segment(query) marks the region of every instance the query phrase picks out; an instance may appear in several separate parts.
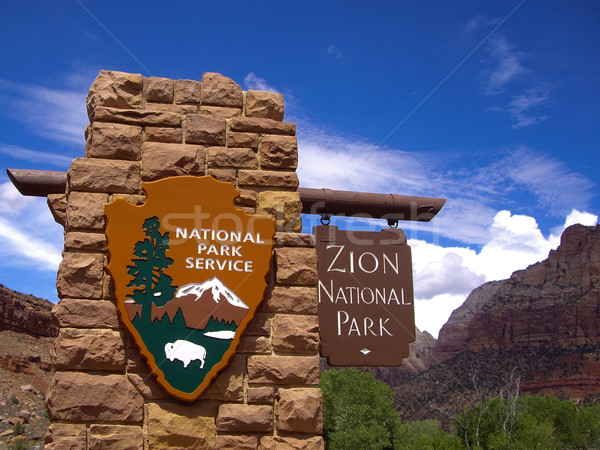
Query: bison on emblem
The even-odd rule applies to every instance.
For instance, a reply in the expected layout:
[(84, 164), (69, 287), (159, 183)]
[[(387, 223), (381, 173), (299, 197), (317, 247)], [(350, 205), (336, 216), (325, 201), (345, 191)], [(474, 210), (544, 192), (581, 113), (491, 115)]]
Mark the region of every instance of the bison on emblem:
[(185, 369), (192, 360), (199, 360), (201, 363), (200, 368), (203, 368), (207, 352), (204, 347), (185, 340), (178, 340), (173, 343), (167, 343), (165, 346), (165, 356), (171, 361), (177, 359), (183, 362)]

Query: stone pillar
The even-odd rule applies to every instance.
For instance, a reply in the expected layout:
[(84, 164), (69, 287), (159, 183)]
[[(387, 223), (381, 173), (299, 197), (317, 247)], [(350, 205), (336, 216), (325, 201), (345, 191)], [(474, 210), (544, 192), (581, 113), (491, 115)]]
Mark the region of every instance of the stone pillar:
[[(205, 73), (200, 81), (146, 77), (136, 74), (102, 71), (93, 83), (86, 101), (90, 123), (86, 131), (85, 158), (76, 158), (69, 169), (66, 195), (51, 195), (48, 203), (65, 228), (65, 248), (57, 279), (59, 302), (52, 311), (60, 329), (54, 348), (53, 363), (56, 372), (48, 392), (47, 404), (52, 423), (46, 438), (47, 449), (164, 448), (322, 448), (322, 394), (319, 388), (319, 343), (316, 288), (317, 274), (313, 235), (301, 235), (301, 208), (296, 171), (298, 157), (294, 123), (283, 122), (283, 96), (275, 93), (249, 90), (245, 92), (232, 80), (216, 73)], [(178, 175), (209, 175), (234, 184), (241, 192), (237, 205), (247, 212), (269, 215), (275, 219), (277, 229), (269, 288), (253, 322), (245, 331), (235, 357), (199, 400), (188, 403), (169, 397), (156, 382), (119, 319), (111, 280), (107, 268), (104, 205), (119, 196), (139, 205), (145, 200), (140, 183)]]

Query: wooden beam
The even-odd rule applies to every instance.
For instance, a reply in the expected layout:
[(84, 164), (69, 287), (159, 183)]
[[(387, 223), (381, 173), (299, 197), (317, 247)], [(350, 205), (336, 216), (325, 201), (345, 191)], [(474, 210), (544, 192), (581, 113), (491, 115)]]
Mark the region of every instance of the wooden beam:
[(7, 173), (13, 184), (22, 195), (29, 196), (40, 196), (44, 197), (50, 194), (65, 193), (67, 178), (67, 172), (51, 171), (33, 170), (11, 169), (7, 169)]
[[(407, 196), (392, 194), (371, 193), (325, 189), (299, 188), (303, 213), (325, 216), (335, 215), (340, 216), (357, 216), (388, 219), (389, 221), (404, 220), (428, 222), (439, 212), (445, 203), (447, 199), (425, 197)], [(20, 193), (27, 196), (46, 196), (50, 194), (64, 193), (67, 181), (67, 172), (33, 170), (7, 169), (8, 176)]]

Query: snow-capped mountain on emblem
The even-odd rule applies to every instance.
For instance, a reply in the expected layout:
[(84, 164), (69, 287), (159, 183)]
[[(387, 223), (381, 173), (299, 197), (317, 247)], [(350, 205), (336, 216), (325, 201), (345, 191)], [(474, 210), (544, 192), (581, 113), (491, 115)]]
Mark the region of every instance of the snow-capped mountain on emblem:
[(233, 322), (238, 326), (248, 312), (249, 308), (239, 297), (216, 277), (200, 283), (191, 283), (183, 286), (178, 289), (173, 300), (160, 307), (152, 304), (151, 320), (161, 319), (167, 314), (171, 322), (180, 309), (182, 313), (187, 327), (201, 330), (205, 328), (211, 317), (220, 322), (224, 320), (227, 324)]
[(196, 300), (200, 299), (206, 290), (211, 289), (213, 296), (213, 300), (218, 303), (219, 303), (221, 295), (232, 305), (247, 309), (248, 307), (235, 293), (228, 288), (216, 277), (215, 277), (202, 283), (190, 283), (178, 289), (176, 293), (176, 297), (182, 297), (194, 294), (196, 295)]

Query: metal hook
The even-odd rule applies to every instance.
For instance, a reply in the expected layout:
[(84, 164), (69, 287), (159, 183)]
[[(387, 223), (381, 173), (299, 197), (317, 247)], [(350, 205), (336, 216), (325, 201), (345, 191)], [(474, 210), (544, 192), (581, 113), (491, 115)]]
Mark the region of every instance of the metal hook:
[(323, 213), (322, 215), (321, 213), (321, 217), (320, 221), (322, 225), (329, 225), (331, 221), (331, 214), (327, 213)]
[(391, 228), (397, 228), (398, 226), (398, 220), (396, 219), (388, 219), (388, 226)]

